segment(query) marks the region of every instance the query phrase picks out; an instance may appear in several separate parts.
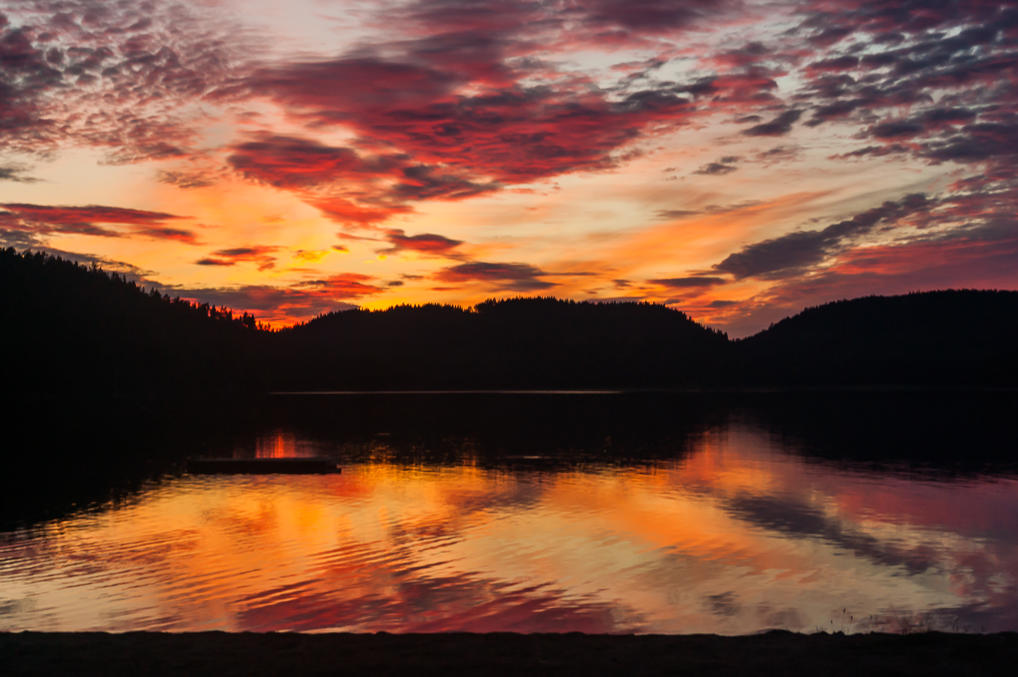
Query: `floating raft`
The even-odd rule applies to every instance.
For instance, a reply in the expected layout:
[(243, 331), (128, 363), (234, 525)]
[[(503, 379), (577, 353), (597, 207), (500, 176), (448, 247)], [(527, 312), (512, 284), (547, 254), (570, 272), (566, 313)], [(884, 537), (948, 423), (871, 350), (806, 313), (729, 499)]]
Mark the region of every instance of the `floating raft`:
[(334, 459), (318, 457), (303, 457), (301, 458), (266, 458), (246, 459), (224, 458), (195, 458), (187, 460), (186, 471), (192, 474), (317, 474), (340, 473), (341, 469)]

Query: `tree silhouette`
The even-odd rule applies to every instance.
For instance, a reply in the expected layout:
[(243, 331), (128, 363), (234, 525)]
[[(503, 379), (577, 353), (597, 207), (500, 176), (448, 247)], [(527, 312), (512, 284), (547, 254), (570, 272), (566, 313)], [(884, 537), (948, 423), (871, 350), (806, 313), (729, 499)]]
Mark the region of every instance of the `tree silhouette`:
[(26, 391), (87, 391), (134, 397), (203, 392), (252, 394), (274, 389), (487, 388), (616, 387), (638, 388), (785, 385), (1016, 385), (1018, 375), (1018, 292), (957, 290), (840, 301), (805, 310), (748, 339), (734, 341), (673, 309), (649, 303), (589, 303), (546, 298), (494, 298), (470, 308), (434, 304), (397, 306), (380, 312), (357, 309), (333, 312), (280, 331), (267, 331), (251, 315), (146, 290), (124, 276), (47, 255), (0, 250), (2, 344), (9, 382)]

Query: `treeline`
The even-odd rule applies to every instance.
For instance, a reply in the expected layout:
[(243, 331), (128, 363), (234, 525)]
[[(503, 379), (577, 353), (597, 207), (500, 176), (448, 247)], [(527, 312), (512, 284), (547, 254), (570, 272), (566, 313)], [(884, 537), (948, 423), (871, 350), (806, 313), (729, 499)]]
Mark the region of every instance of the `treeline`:
[(261, 393), (267, 390), (606, 387), (626, 388), (919, 385), (1018, 385), (1018, 292), (946, 291), (840, 301), (804, 311), (748, 339), (735, 341), (665, 306), (643, 303), (596, 304), (543, 298), (488, 301), (470, 309), (441, 305), (401, 306), (382, 311), (351, 310), (331, 313), (283, 331), (269, 332), (249, 316), (148, 291), (122, 276), (45, 255), (0, 250), (0, 313), (6, 381), (23, 392), (74, 391), (147, 396), (152, 393)]
[(662, 386), (701, 383), (722, 367), (730, 346), (726, 335), (698, 324), (679, 311), (647, 303), (602, 304), (580, 303), (547, 298), (486, 301), (471, 309), (436, 305), (394, 307), (384, 311), (344, 311), (322, 316), (308, 323), (280, 332), (273, 342), (274, 362), (288, 367), (275, 374), (272, 381), (287, 389), (320, 387), (330, 382), (343, 387), (368, 388), (533, 387)]
[(240, 391), (263, 385), (251, 368), (258, 362), (258, 344), (264, 333), (250, 314), (234, 315), (229, 309), (195, 303), (147, 290), (123, 276), (40, 253), (19, 253), (11, 248), (0, 250), (0, 315), (5, 382), (20, 393), (44, 394), (54, 390), (133, 398), (163, 392)]
[(736, 370), (757, 383), (787, 385), (969, 385), (1018, 386), (1018, 291), (945, 290), (886, 297), (875, 296), (838, 301), (810, 308), (738, 343)]

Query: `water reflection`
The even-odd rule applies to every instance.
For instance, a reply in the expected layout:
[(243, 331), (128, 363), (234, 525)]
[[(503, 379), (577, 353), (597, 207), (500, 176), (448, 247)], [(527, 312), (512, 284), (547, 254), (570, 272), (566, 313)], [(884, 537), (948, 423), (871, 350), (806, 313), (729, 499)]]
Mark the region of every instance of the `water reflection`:
[[(257, 437), (253, 446), (253, 458), (291, 458), (298, 457), (305, 458), (317, 455), (317, 446), (313, 441), (301, 439), (293, 432), (284, 430), (275, 430)], [(235, 458), (252, 458), (251, 448), (242, 445), (234, 447), (233, 454)]]
[[(570, 464), (546, 463), (539, 453), (493, 463), (466, 452), (453, 463), (409, 463), (386, 457), (391, 444), (383, 434), (339, 476), (183, 476), (150, 486), (126, 504), (0, 535), (0, 628), (12, 630), (326, 630), (419, 632), (448, 631), (714, 632), (738, 635), (776, 626), (796, 630), (904, 630), (914, 625), (972, 631), (1018, 630), (1018, 477), (974, 475), (949, 479), (915, 476), (807, 458), (757, 425), (743, 423), (714, 428), (691, 441), (683, 456), (621, 466), (584, 458)], [(236, 452), (262, 456), (335, 454), (344, 449), (280, 428)]]

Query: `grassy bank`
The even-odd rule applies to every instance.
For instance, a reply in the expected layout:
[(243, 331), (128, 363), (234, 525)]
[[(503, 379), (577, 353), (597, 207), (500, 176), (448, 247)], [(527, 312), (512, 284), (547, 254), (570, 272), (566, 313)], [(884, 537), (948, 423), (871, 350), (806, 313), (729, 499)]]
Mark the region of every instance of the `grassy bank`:
[(433, 634), (429, 635), (253, 633), (0, 633), (0, 675), (135, 675), (139, 674), (236, 675), (320, 674), (496, 675), (511, 674), (623, 674), (628, 676), (656, 674), (879, 675), (968, 675), (1011, 674), (1018, 661), (1018, 633), (979, 635), (928, 633), (905, 635), (805, 635), (776, 631), (760, 635), (736, 637), (705, 635), (671, 636), (611, 636), (572, 634)]

